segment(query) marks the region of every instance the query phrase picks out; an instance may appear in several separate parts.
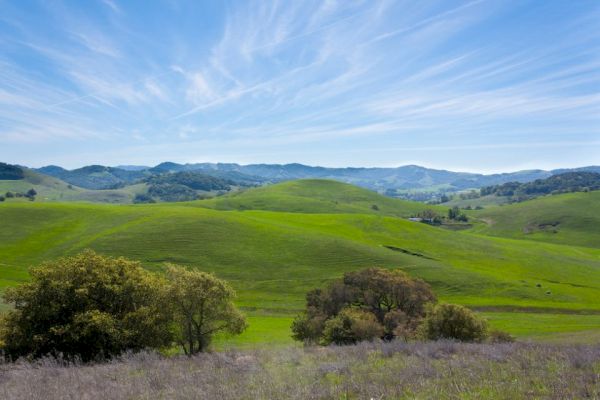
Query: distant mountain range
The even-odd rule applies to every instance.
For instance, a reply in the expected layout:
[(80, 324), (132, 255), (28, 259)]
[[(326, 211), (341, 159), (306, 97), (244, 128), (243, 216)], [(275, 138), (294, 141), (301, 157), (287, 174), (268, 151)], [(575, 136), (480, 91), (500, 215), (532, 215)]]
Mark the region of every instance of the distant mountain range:
[(503, 184), (509, 182), (529, 182), (558, 174), (577, 171), (600, 172), (600, 166), (591, 166), (571, 169), (541, 170), (528, 170), (497, 174), (481, 174), (432, 169), (414, 165), (410, 165), (393, 168), (335, 168), (317, 167), (298, 164), (261, 164), (241, 165), (233, 163), (209, 163), (181, 164), (170, 162), (164, 162), (153, 167), (127, 165), (115, 167), (95, 165), (69, 170), (56, 166), (47, 166), (36, 170), (41, 173), (55, 177), (77, 186), (90, 189), (107, 189), (132, 184), (158, 174), (181, 172), (196, 172), (215, 177), (249, 185), (271, 183), (294, 179), (311, 178), (332, 179), (352, 184), (393, 196), (401, 196), (411, 192), (443, 193)]

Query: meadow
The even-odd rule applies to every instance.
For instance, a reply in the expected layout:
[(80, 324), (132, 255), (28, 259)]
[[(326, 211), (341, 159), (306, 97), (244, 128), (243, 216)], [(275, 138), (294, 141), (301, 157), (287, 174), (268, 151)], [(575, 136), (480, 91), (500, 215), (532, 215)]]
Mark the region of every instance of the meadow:
[[(504, 329), (522, 338), (592, 341), (600, 338), (600, 248), (588, 245), (586, 234), (577, 235), (575, 224), (570, 245), (538, 240), (526, 240), (509, 229), (491, 232), (485, 222), (476, 223), (475, 229), (457, 232), (409, 221), (405, 218), (429, 207), (421, 204), (387, 198), (353, 186), (329, 181), (308, 180), (289, 182), (204, 201), (142, 205), (109, 205), (82, 203), (7, 202), (0, 205), (0, 269), (0, 289), (26, 281), (28, 266), (90, 248), (107, 255), (124, 256), (141, 261), (149, 269), (160, 271), (167, 261), (210, 271), (231, 282), (238, 294), (237, 304), (249, 315), (250, 329), (240, 337), (218, 339), (217, 346), (252, 346), (270, 343), (285, 345), (291, 342), (289, 324), (296, 313), (303, 308), (305, 292), (341, 276), (343, 272), (373, 266), (402, 269), (429, 282), (440, 299), (473, 307), (484, 314), (493, 326)], [(483, 214), (481, 218), (496, 218), (495, 229), (505, 223), (497, 215)], [(520, 205), (497, 207), (506, 213)]]

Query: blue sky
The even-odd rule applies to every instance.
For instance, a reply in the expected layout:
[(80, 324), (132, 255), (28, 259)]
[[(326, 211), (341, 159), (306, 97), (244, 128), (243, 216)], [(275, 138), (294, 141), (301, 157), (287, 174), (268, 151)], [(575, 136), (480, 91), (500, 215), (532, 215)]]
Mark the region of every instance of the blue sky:
[(0, 0), (0, 161), (36, 166), (51, 164), (74, 167), (95, 163), (107, 165), (130, 164), (153, 165), (166, 160), (178, 162), (300, 163), (329, 166), (394, 166), (413, 164), (457, 170), (488, 172), (600, 164), (600, 2), (595, 0), (355, 1), (348, 0), (298, 1), (126, 1), (116, 0), (54, 1)]

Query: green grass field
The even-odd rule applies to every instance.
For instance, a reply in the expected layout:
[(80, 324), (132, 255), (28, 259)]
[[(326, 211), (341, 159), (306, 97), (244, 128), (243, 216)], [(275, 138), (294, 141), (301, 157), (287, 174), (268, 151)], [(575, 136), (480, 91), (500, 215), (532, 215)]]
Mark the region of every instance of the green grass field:
[[(211, 271), (231, 282), (238, 292), (238, 303), (249, 315), (250, 329), (238, 338), (220, 338), (219, 343), (246, 346), (262, 343), (289, 344), (289, 324), (294, 314), (303, 307), (305, 292), (339, 277), (346, 271), (373, 266), (402, 269), (429, 282), (441, 300), (477, 307), (490, 317), (492, 325), (506, 329), (522, 337), (566, 337), (571, 333), (600, 331), (600, 249), (574, 240), (579, 246), (483, 235), (486, 230), (453, 232), (400, 218), (423, 209), (424, 205), (391, 199), (351, 186), (328, 181), (309, 180), (285, 183), (210, 200), (186, 203), (142, 205), (105, 205), (78, 203), (0, 203), (0, 289), (26, 281), (28, 267), (49, 259), (91, 248), (108, 255), (121, 255), (136, 259), (152, 270), (160, 270), (167, 261)], [(502, 212), (516, 206), (503, 206)], [(587, 315), (567, 314), (582, 311)]]

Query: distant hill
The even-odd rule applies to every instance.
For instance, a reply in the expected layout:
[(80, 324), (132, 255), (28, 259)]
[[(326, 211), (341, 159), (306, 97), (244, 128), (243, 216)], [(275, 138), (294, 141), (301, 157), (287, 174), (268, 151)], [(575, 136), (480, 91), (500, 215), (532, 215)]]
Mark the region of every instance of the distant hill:
[(37, 172), (60, 179), (70, 184), (83, 188), (96, 190), (101, 189), (113, 189), (139, 183), (154, 176), (180, 172), (192, 172), (211, 176), (220, 179), (229, 180), (231, 184), (252, 186), (267, 182), (268, 180), (261, 177), (248, 175), (235, 171), (227, 171), (207, 169), (189, 168), (181, 168), (178, 164), (170, 163), (164, 163), (152, 168), (135, 166), (115, 167), (109, 167), (98, 165), (93, 165), (71, 170), (67, 170), (61, 167), (52, 165), (36, 169)]
[(510, 182), (498, 185), (481, 188), (481, 196), (489, 195), (505, 196), (510, 198), (515, 201), (522, 201), (543, 195), (573, 192), (600, 190), (600, 173), (581, 171), (575, 171), (562, 173), (543, 179), (537, 179), (528, 183)]
[[(0, 179), (0, 195), (4, 195), (7, 192), (19, 193), (24, 193), (33, 188), (37, 193), (35, 200), (36, 202), (57, 201), (83, 201), (107, 203), (131, 203), (137, 193), (142, 193), (146, 191), (145, 185), (130, 185), (125, 188), (101, 190), (91, 190), (78, 187), (51, 176), (43, 174), (34, 170), (23, 167), (18, 167), (22, 173), (24, 178), (18, 180)], [(11, 201), (26, 201), (23, 199), (15, 199)]]
[(118, 165), (120, 166), (116, 166), (113, 168), (121, 169), (129, 171), (141, 171), (146, 170), (152, 168), (148, 166), (128, 165)]
[(509, 173), (486, 175), (433, 169), (412, 165), (393, 168), (336, 168), (316, 167), (299, 164), (259, 164), (243, 165), (228, 163), (179, 164), (165, 161), (150, 170), (175, 172), (189, 170), (240, 172), (244, 174), (261, 177), (273, 181), (314, 178), (331, 179), (353, 184), (392, 195), (397, 191), (441, 187), (450, 191), (479, 187), (513, 181), (525, 182), (540, 178), (551, 176), (551, 171), (534, 170)]
[[(422, 201), (438, 199), (443, 193), (503, 184), (509, 182), (528, 182), (549, 177), (561, 173), (573, 171), (586, 171), (595, 172), (600, 171), (600, 167), (596, 166), (548, 171), (542, 170), (529, 170), (489, 175), (433, 169), (414, 165), (410, 165), (393, 168), (330, 168), (297, 164), (259, 164), (241, 165), (233, 163), (210, 163), (180, 164), (172, 162), (164, 162), (151, 168), (127, 167), (128, 171), (120, 172), (118, 167), (104, 172), (117, 176), (117, 179), (107, 179), (106, 186), (114, 185), (115, 181), (126, 181), (131, 177), (137, 177), (145, 175), (191, 171), (197, 171), (220, 178), (255, 184), (271, 183), (299, 179), (331, 179), (367, 188), (390, 196)], [(68, 182), (71, 177), (64, 174), (64, 171), (49, 170), (46, 167), (40, 171), (62, 179)], [(79, 174), (86, 171), (80, 169), (68, 172)], [(98, 171), (94, 171), (96, 175), (91, 182), (98, 181)], [(123, 174), (124, 172), (134, 173), (132, 175)], [(80, 180), (77, 184), (84, 185)]]
[(128, 170), (98, 165), (92, 165), (72, 170), (67, 170), (57, 166), (48, 166), (37, 169), (38, 172), (58, 178), (70, 184), (89, 189), (112, 189), (124, 186), (128, 184), (132, 184), (148, 175), (144, 170)]
[(114, 189), (137, 183), (156, 175), (183, 172), (196, 172), (231, 181), (240, 186), (253, 186), (299, 179), (328, 179), (348, 183), (372, 190), (388, 196), (420, 201), (437, 201), (446, 193), (451, 193), (465, 190), (504, 184), (510, 182), (524, 183), (547, 178), (560, 173), (576, 171), (586, 171), (595, 172), (600, 171), (600, 167), (596, 166), (548, 171), (540, 170), (529, 170), (489, 175), (432, 169), (414, 165), (391, 168), (332, 168), (308, 166), (300, 164), (259, 164), (241, 165), (233, 163), (210, 163), (180, 164), (172, 162), (164, 162), (150, 168), (139, 166), (109, 167), (94, 165), (72, 170), (67, 170), (57, 166), (49, 166), (37, 169), (37, 171), (60, 179), (70, 184), (89, 189)]

